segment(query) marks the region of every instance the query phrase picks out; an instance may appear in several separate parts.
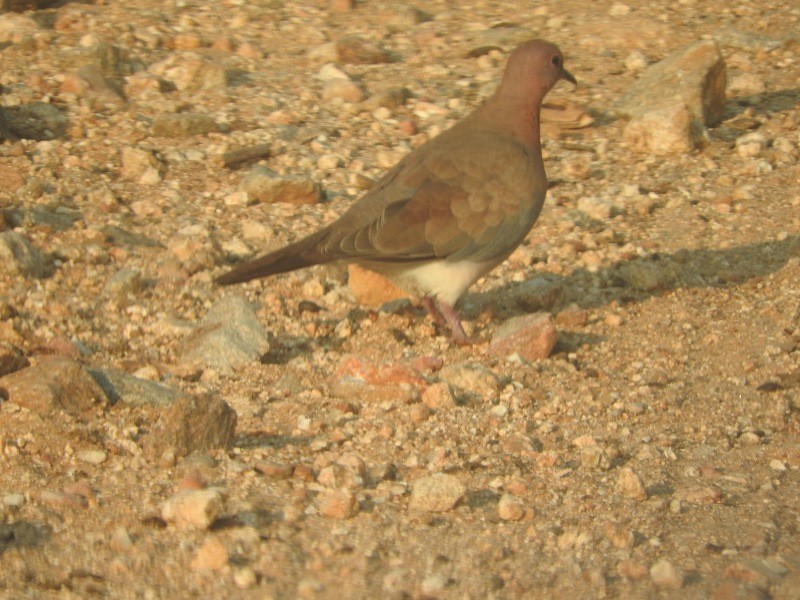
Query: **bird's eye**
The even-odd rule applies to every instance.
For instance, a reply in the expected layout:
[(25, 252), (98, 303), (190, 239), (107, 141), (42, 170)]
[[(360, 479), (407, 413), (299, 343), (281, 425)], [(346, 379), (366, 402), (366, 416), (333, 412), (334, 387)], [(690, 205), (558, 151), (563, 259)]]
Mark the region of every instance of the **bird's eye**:
[(554, 55), (551, 60), (551, 62), (554, 66), (559, 67), (560, 67), (561, 63), (561, 57), (558, 55)]

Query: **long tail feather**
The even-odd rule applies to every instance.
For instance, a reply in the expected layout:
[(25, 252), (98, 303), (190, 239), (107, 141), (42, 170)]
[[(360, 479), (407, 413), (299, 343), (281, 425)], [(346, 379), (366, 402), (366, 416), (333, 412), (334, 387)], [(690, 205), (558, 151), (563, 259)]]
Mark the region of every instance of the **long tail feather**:
[(317, 264), (322, 264), (331, 260), (318, 251), (318, 243), (327, 235), (327, 231), (325, 229), (291, 244), (248, 262), (239, 265), (214, 280), (220, 285), (229, 285), (248, 281), (255, 279), (292, 271)]

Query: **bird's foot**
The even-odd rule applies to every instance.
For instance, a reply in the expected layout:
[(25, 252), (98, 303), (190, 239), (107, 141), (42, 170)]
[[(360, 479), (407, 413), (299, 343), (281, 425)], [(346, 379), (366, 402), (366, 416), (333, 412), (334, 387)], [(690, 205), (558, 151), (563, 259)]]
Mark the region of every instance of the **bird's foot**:
[(463, 327), (459, 314), (453, 306), (445, 302), (429, 297), (423, 297), (422, 302), (437, 325), (445, 325), (451, 330), (451, 341), (458, 346), (469, 346), (479, 341), (475, 338), (471, 337), (467, 335)]

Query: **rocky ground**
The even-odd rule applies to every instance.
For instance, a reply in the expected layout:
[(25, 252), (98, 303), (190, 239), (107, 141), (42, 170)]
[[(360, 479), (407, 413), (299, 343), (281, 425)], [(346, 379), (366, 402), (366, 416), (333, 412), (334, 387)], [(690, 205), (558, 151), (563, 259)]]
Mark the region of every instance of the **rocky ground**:
[[(800, 383), (800, 8), (790, 0), (641, 2), (445, 2), (195, 2), (191, 0), (77, 3), (5, 1), (0, 17), (0, 511), (0, 596), (10, 598), (776, 598), (800, 598), (800, 443), (797, 436)], [(466, 326), (480, 341), (469, 348), (454, 347), (416, 305), (363, 274), (340, 267), (316, 268), (222, 290), (211, 281), (229, 265), (301, 236), (337, 216), (399, 157), (464, 116), (495, 87), (510, 47), (533, 36), (558, 42), (581, 86), (560, 85), (550, 94), (543, 137), (551, 190), (540, 221), (518, 252), (474, 287), (461, 304)]]

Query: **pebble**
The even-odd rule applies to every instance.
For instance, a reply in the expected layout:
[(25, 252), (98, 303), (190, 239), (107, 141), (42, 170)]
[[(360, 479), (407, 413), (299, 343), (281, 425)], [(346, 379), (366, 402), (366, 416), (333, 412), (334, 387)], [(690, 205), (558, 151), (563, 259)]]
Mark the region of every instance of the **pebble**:
[(21, 508), (25, 503), (25, 498), (24, 494), (20, 493), (8, 493), (3, 496), (2, 502), (5, 506), (11, 509), (17, 510)]
[(162, 507), (162, 517), (167, 523), (171, 523), (180, 529), (208, 529), (224, 511), (224, 496), (222, 491), (216, 487), (202, 490), (186, 490), (179, 492), (168, 499)]
[(107, 460), (107, 453), (103, 451), (99, 450), (83, 450), (76, 453), (76, 457), (80, 460), (87, 463), (95, 465), (99, 465), (103, 463)]
[(549, 356), (555, 346), (558, 339), (558, 335), (552, 315), (540, 312), (529, 315), (511, 318), (495, 330), (487, 350), (488, 355), (506, 357), (515, 354), (529, 361), (543, 360)]
[(768, 141), (765, 135), (760, 132), (753, 132), (741, 136), (736, 139), (736, 150), (738, 155), (743, 158), (754, 158), (760, 156), (767, 147)]
[(550, 311), (563, 302), (566, 292), (564, 285), (560, 280), (547, 276), (538, 276), (515, 285), (509, 292), (505, 300), (522, 310), (529, 313), (546, 312)]
[(322, 190), (318, 183), (304, 177), (285, 177), (279, 175), (264, 165), (256, 165), (245, 175), (240, 184), (240, 189), (246, 193), (251, 200), (267, 203), (282, 203), (298, 205), (317, 204), (322, 200)]
[(336, 42), (335, 47), (337, 58), (341, 63), (361, 65), (362, 64), (375, 64), (388, 63), (394, 60), (392, 54), (384, 48), (364, 38), (353, 35), (349, 35), (342, 38)]
[(502, 520), (511, 521), (518, 521), (524, 518), (526, 510), (523, 500), (511, 494), (507, 493), (502, 495), (498, 503), (498, 515)]
[(240, 589), (246, 590), (252, 588), (258, 584), (258, 577), (253, 569), (247, 566), (234, 569), (233, 574), (233, 580), (235, 585)]
[(333, 100), (340, 100), (346, 103), (356, 104), (364, 100), (365, 95), (363, 90), (359, 85), (348, 79), (340, 78), (326, 80), (323, 85), (321, 96), (322, 100), (329, 102)]
[(669, 589), (680, 589), (683, 585), (683, 577), (672, 563), (664, 558), (654, 563), (650, 568), (650, 578), (657, 587)]
[(500, 388), (499, 378), (487, 367), (480, 363), (468, 361), (452, 363), (443, 367), (439, 372), (439, 378), (457, 389), (480, 396), (485, 400), (495, 397)]
[(230, 405), (217, 395), (209, 393), (201, 395), (184, 394), (177, 397), (169, 407), (165, 409), (143, 442), (145, 454), (152, 460), (157, 460), (167, 454), (174, 459), (190, 455), (197, 452), (221, 448), (226, 449), (233, 443), (237, 421), (237, 415)]
[(456, 399), (449, 384), (445, 382), (436, 382), (426, 388), (422, 395), (422, 400), (428, 408), (435, 410), (449, 409), (456, 406)]
[(213, 118), (201, 113), (181, 112), (170, 114), (161, 114), (153, 121), (153, 135), (160, 137), (180, 138), (206, 134), (217, 131), (217, 125)]
[(620, 469), (618, 476), (618, 484), (624, 496), (631, 499), (642, 501), (647, 499), (648, 495), (643, 483), (636, 472), (629, 467), (624, 467)]
[(430, 476), (426, 476), (416, 480), (412, 485), (411, 495), (409, 503), (409, 509), (414, 510), (439, 513), (451, 511), (467, 492), (466, 487), (457, 476), (442, 473), (438, 473)]
[(696, 126), (694, 117), (687, 105), (681, 102), (665, 102), (664, 104), (656, 106), (645, 112), (638, 112), (625, 127), (623, 134), (623, 138), (630, 147), (636, 150), (661, 156), (668, 155), (689, 153), (701, 144), (702, 138)]
[(0, 275), (33, 277), (39, 279), (46, 277), (51, 271), (50, 265), (48, 265), (43, 254), (36, 248), (20, 233), (13, 231), (2, 231), (0, 235)]

